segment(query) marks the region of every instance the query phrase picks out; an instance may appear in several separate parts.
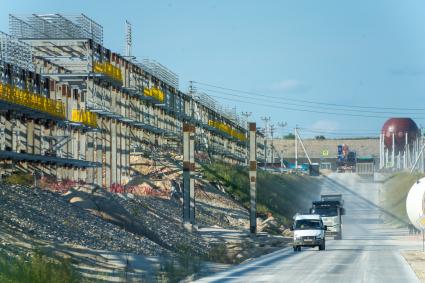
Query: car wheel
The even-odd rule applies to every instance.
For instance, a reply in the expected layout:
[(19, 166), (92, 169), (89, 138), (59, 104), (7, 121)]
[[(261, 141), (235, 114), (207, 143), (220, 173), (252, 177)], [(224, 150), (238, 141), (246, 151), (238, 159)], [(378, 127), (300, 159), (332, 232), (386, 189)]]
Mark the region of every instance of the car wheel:
[(298, 251), (298, 247), (296, 246), (293, 247), (294, 252), (297, 252)]
[(322, 242), (324, 243), (319, 246), (319, 250), (321, 251), (325, 250), (325, 242)]

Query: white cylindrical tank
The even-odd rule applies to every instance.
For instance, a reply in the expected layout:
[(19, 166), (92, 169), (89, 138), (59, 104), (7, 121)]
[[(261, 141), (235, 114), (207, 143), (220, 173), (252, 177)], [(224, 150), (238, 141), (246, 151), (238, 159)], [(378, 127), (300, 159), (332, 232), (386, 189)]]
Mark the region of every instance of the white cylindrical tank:
[(424, 208), (425, 208), (424, 204), (425, 190), (425, 178), (422, 178), (415, 183), (411, 188), (408, 194), (406, 201), (406, 210), (409, 218), (412, 224), (417, 228), (421, 230), (425, 227), (421, 226), (419, 220), (423, 217), (425, 213)]

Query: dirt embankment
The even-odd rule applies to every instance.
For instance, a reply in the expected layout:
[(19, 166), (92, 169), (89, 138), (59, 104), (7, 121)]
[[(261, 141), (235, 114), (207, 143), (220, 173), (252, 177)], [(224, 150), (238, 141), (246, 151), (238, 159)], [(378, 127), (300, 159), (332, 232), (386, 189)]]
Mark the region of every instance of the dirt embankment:
[[(278, 222), (287, 226), (292, 220), (293, 215), (299, 212), (305, 212), (311, 205), (311, 201), (318, 199), (321, 189), (321, 178), (301, 175), (290, 175), (274, 174), (264, 171), (258, 171), (257, 178), (257, 210), (260, 216), (265, 217), (270, 213), (275, 217)], [(203, 166), (203, 174), (208, 180), (220, 183), (224, 187), (227, 194), (248, 208), (250, 199), (249, 191), (248, 172), (246, 168), (242, 167), (234, 166), (223, 163), (214, 163)]]
[(420, 174), (411, 174), (407, 172), (399, 172), (401, 173), (396, 173), (389, 177), (383, 184), (380, 191), (380, 197), (379, 197), (382, 208), (387, 212), (383, 214), (386, 222), (392, 225), (399, 227), (404, 227), (410, 222), (407, 215), (406, 208), (406, 199), (409, 191), (413, 184), (424, 175)]

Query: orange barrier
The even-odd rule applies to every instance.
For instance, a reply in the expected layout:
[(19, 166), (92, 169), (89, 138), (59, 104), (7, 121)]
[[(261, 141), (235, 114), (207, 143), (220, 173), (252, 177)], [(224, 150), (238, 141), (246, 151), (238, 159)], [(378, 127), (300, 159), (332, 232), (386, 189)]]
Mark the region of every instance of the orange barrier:
[(101, 73), (106, 75), (114, 79), (115, 80), (122, 82), (123, 81), (121, 69), (112, 65), (111, 63), (107, 62), (99, 63), (101, 62), (95, 62), (93, 66), (93, 71), (96, 73)]
[(157, 88), (144, 88), (144, 95), (152, 97), (161, 102), (164, 102), (165, 98), (165, 94), (164, 93), (161, 89)]
[(228, 125), (218, 121), (210, 120), (208, 121), (208, 125), (226, 133), (233, 137), (242, 141), (245, 141), (246, 139), (245, 134), (235, 129)]
[(8, 102), (20, 105), (43, 112), (51, 114), (53, 116), (63, 119), (65, 119), (65, 108), (62, 102), (47, 98), (41, 95), (17, 88), (18, 87), (13, 87), (8, 84), (4, 84), (0, 83), (0, 99)]
[(73, 109), (72, 112), (72, 116), (71, 121), (75, 122), (79, 122), (92, 127), (97, 127), (97, 117), (95, 113), (89, 111), (83, 110)]

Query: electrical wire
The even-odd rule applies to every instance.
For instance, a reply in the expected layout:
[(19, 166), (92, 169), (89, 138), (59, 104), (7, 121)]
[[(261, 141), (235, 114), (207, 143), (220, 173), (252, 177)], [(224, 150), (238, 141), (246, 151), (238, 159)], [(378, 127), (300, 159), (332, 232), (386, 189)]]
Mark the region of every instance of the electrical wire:
[[(344, 116), (356, 117), (373, 118), (377, 118), (388, 119), (388, 116), (371, 115), (367, 115), (350, 113), (328, 112), (330, 111), (320, 111), (308, 109), (293, 108), (282, 106), (268, 104), (256, 102), (247, 101), (234, 98), (215, 96), (213, 97), (215, 97), (233, 102), (235, 102), (254, 105), (261, 106), (278, 109), (293, 111), (297, 111), (311, 113), (325, 114), (329, 115)], [(414, 119), (421, 120), (425, 119), (425, 117), (411, 117)]]
[[(328, 107), (313, 105), (308, 105), (296, 103), (284, 102), (286, 106), (287, 105), (306, 107), (312, 108), (315, 109), (320, 109), (336, 111), (347, 111), (361, 113), (383, 114), (398, 115), (412, 115), (423, 114), (425, 113), (408, 112), (378, 111), (354, 109), (344, 109), (332, 107)], [(216, 93), (223, 94), (230, 96), (254, 100), (252, 99), (258, 100), (258, 96), (254, 98), (255, 97), (248, 97), (244, 95), (240, 95), (231, 93), (218, 91), (209, 89), (199, 88), (203, 91)], [(264, 101), (274, 103), (282, 103), (282, 101), (266, 99), (262, 98), (260, 98)], [(211, 95), (210, 93), (210, 96), (214, 97), (217, 95)], [(285, 100), (285, 98), (280, 98), (281, 100)]]
[(412, 111), (425, 111), (425, 108), (412, 108), (390, 107), (367, 106), (363, 105), (353, 105), (341, 104), (325, 102), (321, 102), (309, 100), (297, 99), (278, 96), (273, 96), (262, 93), (242, 90), (235, 89), (231, 88), (223, 87), (211, 84), (195, 81), (193, 83), (206, 86), (211, 87), (218, 89), (251, 95), (272, 98), (282, 99), (290, 101), (300, 102), (310, 104), (318, 105), (335, 106), (349, 108), (371, 109), (384, 110), (389, 110)]

